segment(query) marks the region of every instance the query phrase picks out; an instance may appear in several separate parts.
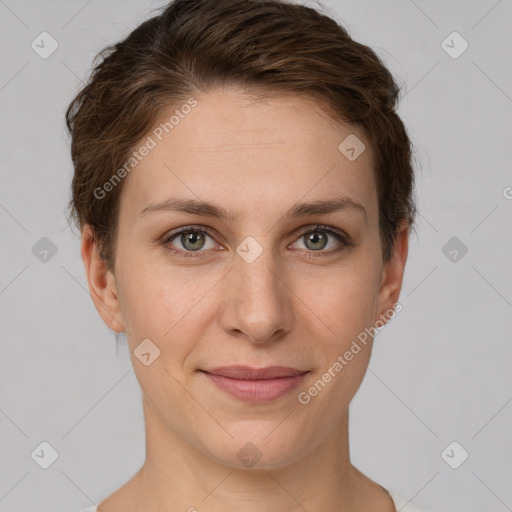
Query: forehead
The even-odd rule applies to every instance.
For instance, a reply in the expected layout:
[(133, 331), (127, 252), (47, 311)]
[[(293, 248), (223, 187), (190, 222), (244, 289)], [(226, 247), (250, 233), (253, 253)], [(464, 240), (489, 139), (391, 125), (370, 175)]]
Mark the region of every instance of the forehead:
[[(220, 203), (225, 208), (241, 215), (257, 209), (261, 212), (276, 212), (279, 216), (287, 205), (302, 200), (324, 199), (342, 194), (364, 204), (370, 216), (376, 208), (376, 194), (372, 166), (371, 150), (360, 128), (332, 120), (313, 99), (295, 95), (289, 95), (257, 100), (235, 89), (223, 89), (195, 97), (196, 106), (184, 110), (170, 122), (171, 117), (180, 107), (176, 106), (163, 114), (159, 121), (141, 143), (151, 139), (154, 146), (140, 161), (127, 177), (121, 197), (121, 214), (129, 216), (131, 221), (151, 202), (163, 201), (171, 195)], [(343, 150), (355, 140), (363, 144), (365, 148), (356, 159), (349, 160)]]

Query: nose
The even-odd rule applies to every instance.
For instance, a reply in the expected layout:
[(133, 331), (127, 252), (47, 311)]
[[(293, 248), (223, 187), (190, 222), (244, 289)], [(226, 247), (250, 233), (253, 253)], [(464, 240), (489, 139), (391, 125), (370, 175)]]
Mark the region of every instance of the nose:
[(270, 250), (265, 250), (256, 260), (249, 263), (237, 255), (231, 272), (226, 277), (224, 284), (226, 288), (223, 292), (224, 299), (221, 311), (222, 328), (231, 335), (246, 339), (252, 343), (259, 344), (270, 343), (282, 337), (291, 330), (294, 318), (292, 309), (293, 303), (293, 293), (282, 266), (274, 261)]

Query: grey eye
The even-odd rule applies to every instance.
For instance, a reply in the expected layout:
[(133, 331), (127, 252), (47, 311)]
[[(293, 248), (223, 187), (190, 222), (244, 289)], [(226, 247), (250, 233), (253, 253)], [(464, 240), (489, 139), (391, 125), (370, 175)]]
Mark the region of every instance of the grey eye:
[[(202, 249), (207, 249), (212, 248), (216, 245), (211, 238), (207, 233), (201, 230), (195, 229), (189, 229), (176, 233), (169, 238), (167, 242), (170, 243), (177, 239), (181, 245), (181, 247), (176, 247), (187, 252), (193, 251), (192, 252), (198, 251)], [(212, 240), (212, 243), (210, 247), (205, 247), (206, 241), (207, 243), (207, 238)]]

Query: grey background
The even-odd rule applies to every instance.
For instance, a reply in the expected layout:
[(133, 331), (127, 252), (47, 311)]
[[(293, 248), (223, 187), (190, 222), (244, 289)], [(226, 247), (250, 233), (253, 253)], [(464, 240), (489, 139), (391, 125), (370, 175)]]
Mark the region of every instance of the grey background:
[[(370, 369), (351, 407), (351, 451), (354, 464), (377, 482), (436, 512), (512, 511), (512, 378), (511, 374), (512, 290), (511, 254), (512, 178), (510, 154), (512, 129), (512, 1), (324, 0), (329, 10), (349, 31), (355, 39), (374, 48), (404, 87), (400, 112), (416, 148), (419, 217), (417, 236), (413, 234), (401, 298), (404, 310), (377, 336)], [(0, 109), (1, 173), (0, 204), (1, 254), (0, 277), (1, 342), (0, 373), (0, 511), (76, 512), (110, 495), (136, 472), (144, 460), (144, 433), (140, 392), (125, 345), (117, 347), (113, 333), (104, 325), (89, 297), (80, 251), (79, 235), (66, 224), (65, 211), (72, 171), (68, 140), (64, 126), (64, 111), (89, 69), (97, 51), (128, 33), (163, 2), (137, 0), (71, 1), (0, 0)], [(48, 31), (60, 46), (48, 59), (42, 59), (30, 46), (42, 31)], [(455, 440), (469, 453), (469, 458), (455, 470), (440, 455)], [(441, 43), (456, 30), (470, 45), (457, 59), (448, 55)], [(42, 469), (31, 455), (46, 440), (59, 454), (49, 469)], [(454, 262), (444, 254), (453, 248), (443, 249), (452, 236), (469, 251)], [(58, 252), (41, 262), (37, 244), (44, 236), (51, 240)], [(461, 448), (448, 452), (452, 463), (460, 461)], [(449, 43), (457, 51), (460, 42)]]

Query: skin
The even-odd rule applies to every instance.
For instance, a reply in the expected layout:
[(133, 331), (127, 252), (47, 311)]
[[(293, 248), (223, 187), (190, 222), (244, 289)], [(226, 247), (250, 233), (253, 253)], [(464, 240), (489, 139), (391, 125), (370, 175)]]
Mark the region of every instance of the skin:
[[(92, 299), (104, 322), (116, 332), (126, 332), (134, 371), (142, 390), (146, 435), (146, 463), (124, 486), (99, 504), (99, 511), (236, 511), (395, 511), (392, 500), (385, 490), (360, 472), (350, 462), (348, 432), (348, 408), (365, 375), (371, 354), (371, 341), (307, 404), (299, 403), (297, 393), (312, 386), (367, 326), (373, 326), (398, 301), (408, 249), (408, 226), (402, 225), (391, 261), (382, 262), (378, 226), (378, 206), (370, 145), (357, 128), (331, 120), (313, 100), (291, 95), (258, 102), (232, 87), (197, 96), (198, 104), (126, 177), (121, 197), (115, 273), (108, 271), (87, 226), (82, 235), (82, 254)], [(235, 364), (263, 367), (277, 364), (311, 371), (302, 386), (273, 401), (257, 404), (242, 402), (221, 391), (197, 370)], [(139, 215), (149, 204), (173, 197), (209, 201), (232, 212), (234, 218), (228, 221), (194, 214), (162, 211)], [(344, 195), (364, 206), (367, 215), (349, 209), (295, 219), (281, 220), (295, 202), (330, 199)], [(187, 247), (178, 237), (166, 242), (175, 229), (192, 224), (212, 228), (214, 235)], [(319, 224), (344, 231), (356, 245), (346, 248), (330, 232), (321, 231), (328, 242), (309, 243), (303, 233)], [(367, 148), (355, 161), (349, 161), (337, 148), (349, 133), (358, 135)], [(160, 356), (146, 367), (133, 352), (148, 337), (160, 349)], [(249, 235), (261, 246), (262, 254), (250, 264), (238, 255), (236, 248)], [(236, 453), (250, 441), (262, 455), (250, 469), (239, 460)], [(196, 255), (188, 258), (169, 251), (168, 246)]]

